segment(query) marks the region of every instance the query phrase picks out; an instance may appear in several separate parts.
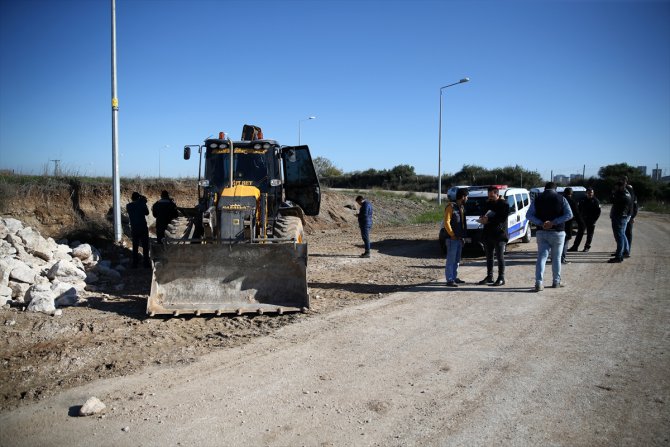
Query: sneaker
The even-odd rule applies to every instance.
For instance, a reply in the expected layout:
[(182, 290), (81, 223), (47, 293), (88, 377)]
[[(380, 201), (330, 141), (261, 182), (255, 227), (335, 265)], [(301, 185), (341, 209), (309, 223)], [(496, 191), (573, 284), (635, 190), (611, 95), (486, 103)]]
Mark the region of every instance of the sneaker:
[(623, 259), (621, 258), (615, 257), (607, 261), (609, 263), (619, 263), (623, 262)]
[(562, 260), (561, 259), (561, 264), (569, 264), (572, 262), (570, 261), (569, 261), (566, 259)]
[(458, 285), (453, 281), (447, 281), (446, 285), (448, 286), (446, 287), (458, 287)]
[(584, 253), (588, 253), (590, 250), (590, 248), (589, 247), (585, 247), (583, 250)]
[(364, 253), (360, 255), (360, 258), (370, 258), (370, 252), (364, 252)]
[(552, 284), (552, 288), (561, 288), (565, 287), (565, 283), (563, 282), (555, 282), (553, 283)]
[(535, 292), (539, 292), (545, 289), (542, 283), (536, 283), (534, 289)]
[(459, 284), (463, 284), (466, 282), (460, 279), (461, 278), (456, 278), (454, 281), (455, 283)]
[(623, 258), (629, 258), (631, 257), (630, 253), (624, 253), (623, 256)]
[(572, 248), (567, 249), (567, 252), (578, 252), (578, 247), (572, 246), (574, 247), (570, 247)]

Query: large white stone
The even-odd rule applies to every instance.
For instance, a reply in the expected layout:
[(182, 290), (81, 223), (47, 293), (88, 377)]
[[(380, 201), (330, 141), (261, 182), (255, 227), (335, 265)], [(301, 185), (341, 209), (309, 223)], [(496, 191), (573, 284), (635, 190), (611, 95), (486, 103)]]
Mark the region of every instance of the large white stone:
[(10, 281), (8, 285), (12, 291), (12, 298), (18, 302), (25, 302), (27, 292), (31, 285), (25, 283)]
[(53, 251), (53, 259), (59, 260), (62, 259), (71, 259), (71, 256), (72, 250), (68, 245), (64, 244), (58, 244), (54, 250)]
[(82, 244), (72, 249), (72, 257), (75, 257), (83, 261), (91, 257), (93, 253), (92, 248), (89, 244)]
[(10, 273), (10, 279), (14, 279), (14, 280), (29, 284), (33, 284), (37, 275), (37, 272), (22, 262), (18, 261), (13, 268)]
[(27, 252), (47, 261), (52, 258), (52, 250), (50, 250), (47, 240), (41, 236), (38, 232), (29, 227), (25, 227), (17, 232), (17, 236), (21, 238), (24, 246)]
[(16, 234), (19, 230), (23, 228), (23, 223), (16, 219), (7, 217), (2, 219), (3, 222), (6, 229), (9, 234)]
[(80, 409), (79, 414), (81, 416), (89, 416), (97, 414), (105, 410), (106, 405), (102, 402), (96, 397), (90, 397), (84, 404)]
[(9, 276), (11, 271), (9, 263), (1, 259), (0, 260), (0, 286), (7, 286), (9, 282)]
[(3, 239), (1, 240), (0, 241), (0, 257), (8, 256), (12, 256), (16, 255), (17, 251), (9, 242)]
[(84, 281), (86, 278), (86, 273), (75, 265), (75, 262), (66, 260), (60, 260), (55, 264), (53, 265), (47, 274), (47, 276), (51, 281), (57, 278), (61, 281), (66, 282), (73, 282)]
[[(0, 285), (0, 298), (6, 298), (7, 300), (11, 300), (12, 298), (12, 289), (7, 285)], [(4, 305), (4, 303), (1, 303), (0, 305)]]
[(36, 284), (30, 287), (26, 295), (26, 301), (29, 301), (27, 310), (35, 312), (52, 313), (56, 310), (55, 303), (55, 294), (51, 289), (49, 284)]

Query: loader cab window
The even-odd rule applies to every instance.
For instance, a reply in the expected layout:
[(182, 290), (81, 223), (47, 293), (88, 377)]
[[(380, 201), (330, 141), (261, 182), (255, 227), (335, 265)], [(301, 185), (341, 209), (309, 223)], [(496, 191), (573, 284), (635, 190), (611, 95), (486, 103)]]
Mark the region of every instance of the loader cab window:
[[(233, 163), (234, 181), (255, 186), (265, 192), (269, 186), (269, 182), (272, 172), (269, 172), (266, 159), (267, 155), (263, 153), (235, 153)], [(206, 157), (205, 170), (205, 176), (210, 179), (210, 183), (215, 185), (219, 188), (223, 187), (229, 183), (229, 171), (230, 167), (229, 154), (212, 154), (208, 153)]]

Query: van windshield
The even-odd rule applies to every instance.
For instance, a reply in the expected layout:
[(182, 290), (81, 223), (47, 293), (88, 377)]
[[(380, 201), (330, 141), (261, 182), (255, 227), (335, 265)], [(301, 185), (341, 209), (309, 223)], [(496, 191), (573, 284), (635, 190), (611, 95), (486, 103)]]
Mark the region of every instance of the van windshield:
[(485, 205), (489, 197), (478, 197), (474, 198), (469, 196), (468, 199), (464, 206), (466, 216), (481, 216), (485, 214)]

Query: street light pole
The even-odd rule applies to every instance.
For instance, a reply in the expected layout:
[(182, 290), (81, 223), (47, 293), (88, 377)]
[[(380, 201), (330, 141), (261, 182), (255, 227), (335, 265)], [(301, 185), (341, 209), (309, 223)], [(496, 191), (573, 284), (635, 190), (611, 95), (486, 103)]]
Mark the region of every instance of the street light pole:
[(159, 148), (159, 166), (158, 177), (160, 180), (161, 176), (161, 149), (166, 149), (170, 148), (170, 145), (166, 145), (162, 148)]
[(298, 123), (298, 145), (300, 145), (301, 141), (301, 122), (311, 120), (316, 119), (316, 116), (311, 116), (307, 118), (302, 120), (299, 120)]
[(441, 182), (442, 178), (441, 163), (441, 151), (442, 117), (442, 91), (447, 88), (459, 84), (464, 83), (469, 81), (469, 78), (466, 77), (455, 83), (444, 86), (440, 88), (440, 93), (439, 116), (439, 126), (438, 149), (438, 204), (441, 204)]

